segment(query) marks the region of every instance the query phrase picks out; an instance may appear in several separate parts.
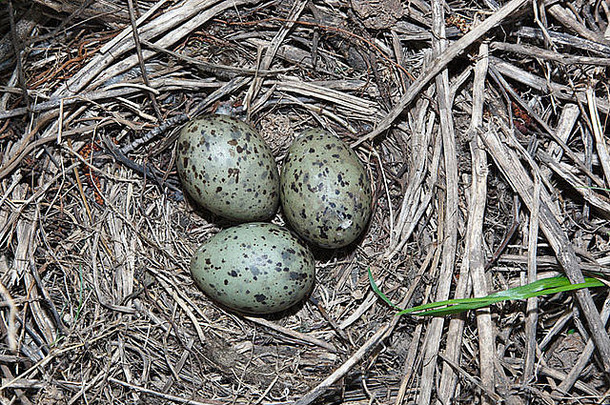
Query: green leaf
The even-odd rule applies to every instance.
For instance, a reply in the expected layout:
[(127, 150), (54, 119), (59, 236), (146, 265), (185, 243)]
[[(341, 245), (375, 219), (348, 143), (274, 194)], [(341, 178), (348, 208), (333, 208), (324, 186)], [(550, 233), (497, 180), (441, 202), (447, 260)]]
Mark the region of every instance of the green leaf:
[(393, 307), (399, 309), (398, 315), (408, 314), (422, 316), (443, 316), (486, 307), (492, 304), (508, 300), (521, 300), (544, 295), (554, 294), (560, 292), (577, 290), (584, 288), (601, 287), (606, 285), (601, 281), (592, 277), (586, 277), (584, 283), (571, 284), (569, 280), (564, 276), (559, 276), (538, 280), (529, 284), (490, 294), (484, 297), (457, 299), (453, 299), (430, 303), (402, 310), (392, 303), (380, 290), (375, 283), (369, 267), (369, 280), (374, 291), (387, 303)]
[(389, 305), (395, 308), (400, 310), (400, 308), (398, 307), (390, 301), (387, 297), (378, 287), (373, 278), (372, 273), (370, 267), (368, 269), (368, 275), (369, 281), (374, 292), (385, 302)]

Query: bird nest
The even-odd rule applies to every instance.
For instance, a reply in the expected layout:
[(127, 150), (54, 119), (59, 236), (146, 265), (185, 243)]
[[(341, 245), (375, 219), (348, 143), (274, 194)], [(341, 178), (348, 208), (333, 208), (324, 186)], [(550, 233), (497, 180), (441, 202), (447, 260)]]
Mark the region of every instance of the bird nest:
[[(0, 104), (0, 366), (2, 403), (298, 404), (521, 403), (607, 403), (610, 340), (604, 326), (609, 314), (607, 289), (602, 288), (501, 303), (476, 311), (435, 318), (400, 316), (371, 289), (368, 271), (385, 294), (400, 308), (451, 298), (476, 297), (561, 273), (575, 283), (586, 274), (607, 275), (610, 261), (608, 115), (610, 107), (607, 67), (610, 63), (610, 4), (607, 0), (570, 2), (397, 0), (303, 1), (216, 0), (130, 1), (40, 0), (21, 2), (0, 1), (0, 75), (2, 82)], [(175, 139), (182, 124), (204, 113), (226, 113), (254, 125), (270, 145), (279, 164), (295, 135), (311, 127), (323, 127), (349, 143), (364, 163), (374, 189), (373, 215), (363, 238), (347, 248), (316, 252), (316, 284), (309, 299), (297, 308), (277, 316), (245, 316), (219, 308), (196, 287), (187, 268), (194, 249), (226, 225), (201, 211), (183, 193), (175, 168)], [(281, 211), (273, 221), (283, 223)]]

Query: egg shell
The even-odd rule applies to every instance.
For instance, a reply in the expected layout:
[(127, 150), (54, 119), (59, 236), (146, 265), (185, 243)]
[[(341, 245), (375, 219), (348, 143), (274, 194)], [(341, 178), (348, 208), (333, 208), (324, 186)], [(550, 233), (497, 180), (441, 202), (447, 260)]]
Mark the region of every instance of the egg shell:
[(232, 117), (220, 115), (207, 115), (188, 123), (181, 131), (177, 144), (177, 171), (184, 187), (192, 198), (204, 208), (217, 215), (236, 222), (244, 222), (266, 220), (274, 216), (279, 205), (279, 174), (272, 152), (261, 136), (247, 124)]
[(323, 248), (338, 248), (346, 246), (353, 242), (364, 230), (370, 217), (372, 208), (372, 190), (365, 168), (353, 150), (337, 137), (324, 130), (312, 129), (306, 131), (293, 142), (287, 153), (280, 178), (280, 200), (288, 223), (303, 238)]
[(195, 253), (190, 264), (191, 273), (197, 285), (210, 297), (226, 307), (243, 313), (258, 314), (268, 314), (284, 310), (294, 305), (308, 295), (314, 283), (315, 275), (315, 264), (314, 259), (308, 247), (286, 229), (271, 223), (256, 222), (238, 225), (221, 231), (201, 245)]

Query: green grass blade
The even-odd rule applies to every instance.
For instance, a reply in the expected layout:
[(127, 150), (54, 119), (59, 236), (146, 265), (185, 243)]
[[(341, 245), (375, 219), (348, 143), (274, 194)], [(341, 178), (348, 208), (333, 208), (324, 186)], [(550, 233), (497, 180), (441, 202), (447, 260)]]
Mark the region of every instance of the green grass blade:
[(427, 304), (400, 311), (399, 314), (409, 314), (425, 316), (442, 316), (485, 307), (498, 302), (509, 300), (520, 300), (538, 296), (554, 294), (560, 292), (570, 291), (584, 288), (605, 286), (605, 284), (594, 278), (585, 278), (585, 282), (576, 284), (571, 284), (569, 280), (563, 276), (559, 276), (541, 280), (522, 286), (491, 294), (485, 297), (478, 298), (456, 299), (449, 300)]
[(421, 316), (443, 316), (485, 307), (498, 302), (509, 300), (521, 300), (544, 295), (554, 294), (560, 292), (571, 291), (584, 288), (602, 287), (606, 285), (596, 278), (590, 277), (586, 277), (584, 283), (571, 284), (569, 280), (563, 276), (554, 277), (538, 280), (529, 284), (490, 294), (484, 297), (459, 299), (453, 299), (430, 303), (402, 310), (392, 303), (380, 290), (374, 282), (371, 272), (369, 268), (369, 280), (374, 291), (387, 303), (393, 307), (399, 309), (398, 315), (409, 314)]
[(569, 281), (566, 277), (565, 279), (568, 284), (545, 289), (541, 291), (534, 293), (531, 297), (543, 295), (547, 295), (554, 294), (560, 292), (571, 291), (586, 288), (602, 287), (607, 286), (603, 282), (595, 278), (591, 277), (585, 277), (585, 282), (581, 283), (573, 284), (569, 283)]
[(378, 287), (372, 275), (372, 273), (370, 267), (368, 269), (368, 276), (371, 287), (376, 294), (385, 302), (392, 307), (400, 310), (401, 308), (398, 307), (390, 301), (387, 297)]
[(400, 315), (405, 314), (442, 316), (485, 307), (511, 298), (500, 297), (502, 296), (494, 297), (487, 296), (485, 297), (475, 298), (453, 299), (430, 303), (402, 310), (397, 314)]

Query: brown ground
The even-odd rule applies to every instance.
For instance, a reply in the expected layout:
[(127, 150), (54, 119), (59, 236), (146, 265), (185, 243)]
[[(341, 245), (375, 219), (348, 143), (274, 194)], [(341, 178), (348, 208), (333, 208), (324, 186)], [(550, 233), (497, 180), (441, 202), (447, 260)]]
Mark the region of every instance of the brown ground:
[[(608, 272), (610, 246), (607, 123), (610, 106), (607, 67), (610, 63), (609, 1), (544, 2), (477, 0), (471, 2), (428, 0), (327, 1), (187, 0), (159, 1), (131, 1), (39, 0), (24, 2), (2, 0), (0, 18), (0, 276), (0, 399), (2, 403), (113, 404), (348, 404), (479, 403), (538, 404), (609, 403), (610, 340), (602, 325), (608, 317), (607, 289), (557, 294), (529, 302), (505, 302), (485, 310), (444, 318), (399, 317), (370, 290), (367, 268), (393, 302), (405, 307), (452, 297), (479, 296), (563, 271), (574, 282), (590, 271)], [(294, 135), (309, 127), (324, 127), (351, 143), (367, 167), (376, 191), (374, 214), (366, 235), (351, 248), (317, 254), (317, 283), (309, 301), (285, 314), (257, 319), (226, 312), (207, 299), (192, 282), (187, 268), (193, 250), (226, 224), (200, 212), (184, 198), (174, 167), (174, 140), (181, 124), (204, 111), (234, 114), (258, 127), (280, 161)], [(136, 48), (130, 24), (140, 17)]]

